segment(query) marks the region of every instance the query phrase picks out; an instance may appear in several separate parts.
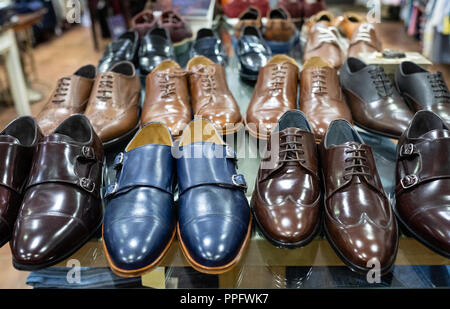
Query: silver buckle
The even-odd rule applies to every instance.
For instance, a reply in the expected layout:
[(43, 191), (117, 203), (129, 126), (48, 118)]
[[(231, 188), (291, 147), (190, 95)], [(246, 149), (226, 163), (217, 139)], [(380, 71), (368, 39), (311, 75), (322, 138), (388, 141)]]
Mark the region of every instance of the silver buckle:
[(93, 151), (92, 147), (84, 146), (82, 148), (82, 154), (85, 158), (90, 159), (95, 159), (94, 149)]
[(406, 175), (408, 176), (404, 176), (400, 181), (401, 185), (402, 185), (403, 189), (407, 189), (412, 187), (417, 184), (419, 179), (418, 178), (416, 175)]
[(80, 185), (82, 188), (90, 193), (92, 193), (94, 191), (95, 187), (95, 183), (89, 179), (84, 177), (80, 179)]
[(124, 154), (125, 153), (121, 152), (118, 154), (119, 158), (116, 163), (115, 161), (114, 164), (114, 169), (118, 169), (120, 165), (121, 166), (122, 165), (124, 158)]
[(414, 152), (414, 145), (410, 143), (409, 144), (405, 144), (401, 146), (400, 151), (400, 156), (408, 156), (413, 154)]
[(242, 188), (247, 189), (247, 185), (245, 184), (238, 183), (235, 178), (236, 177), (241, 175), (238, 174), (234, 174), (232, 177), (232, 181), (234, 185)]

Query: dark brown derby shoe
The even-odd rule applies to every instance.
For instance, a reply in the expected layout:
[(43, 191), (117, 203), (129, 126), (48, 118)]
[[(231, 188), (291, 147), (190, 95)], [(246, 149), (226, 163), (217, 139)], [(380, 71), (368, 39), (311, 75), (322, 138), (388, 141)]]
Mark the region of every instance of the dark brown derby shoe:
[(102, 223), (103, 211), (101, 193), (104, 155), (101, 141), (94, 131), (88, 119), (83, 115), (75, 114), (67, 119), (51, 134), (38, 143), (29, 178), (25, 188), (24, 197), (14, 229), (11, 244), (13, 259), (13, 264), (17, 269), (26, 270), (35, 270), (54, 265), (71, 255), (96, 233)]
[(395, 260), (398, 246), (398, 233), (396, 220), (387, 197), (383, 189), (376, 167), (371, 148), (366, 145), (350, 123), (344, 120), (335, 120), (330, 125), (320, 147), (320, 154), (323, 170), (325, 211), (324, 218), (324, 231), (331, 245), (337, 254), (351, 269), (360, 273), (366, 273), (378, 264), (382, 275), (390, 270)]
[(314, 135), (306, 118), (299, 110), (293, 110), (285, 113), (280, 119), (277, 126), (271, 134), (268, 144), (268, 148), (260, 166), (251, 203), (253, 212), (257, 223), (261, 231), (270, 242), (279, 247), (292, 248), (303, 246), (310, 242), (319, 231), (320, 183), (318, 168), (318, 158)]
[(28, 178), (30, 171), (34, 153), (37, 147), (38, 142), (42, 139), (43, 136), (34, 119), (28, 116), (24, 116), (16, 119), (6, 126), (4, 130), (0, 132), (0, 247), (10, 240), (22, 198), (23, 188)]
[(450, 259), (450, 128), (441, 117), (430, 111), (418, 111), (408, 128), (401, 137), (397, 146), (396, 191), (396, 203), (394, 209), (399, 220), (412, 235), (429, 248)]

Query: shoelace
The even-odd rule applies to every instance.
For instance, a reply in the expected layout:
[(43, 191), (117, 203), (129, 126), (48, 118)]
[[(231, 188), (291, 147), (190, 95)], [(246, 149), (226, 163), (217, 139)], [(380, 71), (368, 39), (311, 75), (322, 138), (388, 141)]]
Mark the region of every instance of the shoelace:
[(285, 64), (278, 64), (272, 67), (271, 78), (269, 89), (271, 93), (275, 92), (280, 91), (284, 88), (283, 87), (285, 81), (287, 70), (287, 65)]
[(341, 50), (342, 51), (348, 50), (347, 49), (348, 45), (347, 47), (343, 42), (338, 36), (339, 34), (337, 28), (332, 26), (327, 28), (319, 27), (317, 28), (319, 32), (318, 37), (319, 42), (336, 43)]
[(391, 81), (381, 66), (376, 66), (372, 69), (368, 70), (368, 71), (373, 82), (377, 90), (378, 94), (382, 97), (386, 97), (391, 95), (393, 91), (393, 86)]
[(430, 73), (427, 77), (430, 84), (434, 93), (435, 98), (439, 100), (443, 100), (444, 102), (448, 102), (450, 99), (450, 93), (444, 80), (441, 72), (436, 72), (438, 73)]
[(351, 157), (345, 159), (345, 162), (351, 162), (351, 164), (344, 168), (344, 173), (343, 177), (346, 181), (348, 177), (357, 176), (366, 176), (371, 177), (370, 168), (367, 164), (366, 150), (359, 147), (361, 146), (352, 145), (353, 149), (349, 149), (345, 150), (345, 154), (352, 154)]
[[(64, 102), (64, 98), (67, 94), (69, 89), (68, 87), (70, 86), (70, 80), (72, 80), (68, 77), (62, 77), (58, 82), (57, 86), (55, 90), (54, 97), (52, 101), (53, 103), (58, 104), (62, 103)], [(59, 97), (63, 97), (63, 99), (58, 99), (56, 98), (61, 98)]]
[(354, 42), (361, 41), (365, 41), (369, 43), (371, 43), (371, 38), (370, 31), (375, 27), (371, 24), (367, 23), (368, 24), (361, 24), (358, 30), (358, 31), (352, 41), (356, 41)]
[(322, 68), (319, 68), (319, 69), (312, 72), (312, 89), (311, 91), (316, 94), (325, 94), (327, 93), (326, 80), (326, 75)]
[(303, 145), (301, 141), (297, 140), (303, 138), (302, 134), (296, 133), (286, 133), (280, 137), (285, 138), (284, 142), (280, 143), (280, 148), (279, 155), (280, 153), (280, 158), (279, 162), (282, 163), (294, 162), (307, 163), (303, 156), (305, 153), (303, 149)]
[(107, 100), (112, 98), (112, 94), (113, 84), (113, 76), (108, 74), (103, 74), (100, 78), (99, 86), (97, 92), (97, 98), (103, 100)]
[(166, 72), (161, 72), (157, 74), (157, 75), (159, 82), (160, 89), (162, 92), (162, 98), (168, 98), (176, 93), (176, 90), (174, 78), (181, 77), (186, 75), (186, 71), (174, 71), (170, 72), (168, 71), (164, 71)]
[(200, 68), (195, 71), (191, 71), (191, 74), (198, 75), (200, 76), (200, 79), (203, 89), (206, 90), (209, 95), (215, 95), (217, 85), (215, 77), (215, 67), (213, 66), (201, 66)]

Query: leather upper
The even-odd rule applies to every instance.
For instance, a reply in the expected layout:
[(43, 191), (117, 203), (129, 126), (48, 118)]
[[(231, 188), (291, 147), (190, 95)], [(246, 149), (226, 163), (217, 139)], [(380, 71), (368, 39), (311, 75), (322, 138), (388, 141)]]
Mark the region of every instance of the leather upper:
[(396, 84), (399, 91), (414, 111), (422, 110), (423, 109), (435, 112), (437, 114), (448, 124), (450, 124), (450, 92), (441, 73), (440, 72), (432, 73), (427, 71), (413, 62), (404, 61), (398, 68), (395, 77)]
[(372, 267), (367, 264), (372, 258), (376, 258), (380, 264), (382, 272), (388, 270), (395, 260), (398, 244), (398, 235), (396, 222), (388, 199), (383, 189), (376, 167), (371, 148), (363, 142), (361, 138), (348, 122), (344, 120), (335, 120), (330, 124), (327, 133), (320, 146), (320, 152), (325, 190), (324, 194), (325, 208), (325, 226), (330, 242), (345, 260), (356, 269), (366, 271)]
[(311, 239), (317, 229), (319, 221), (320, 183), (317, 152), (314, 135), (304, 115), (295, 109), (287, 112), (281, 117), (277, 126), (272, 133), (268, 142), (266, 151), (260, 165), (252, 198), (252, 208), (258, 222), (266, 235), (277, 242), (286, 246), (298, 244)]
[(210, 120), (219, 132), (226, 134), (226, 131), (233, 132), (239, 128), (243, 120), (238, 106), (236, 101), (228, 87), (225, 74), (225, 67), (214, 63), (209, 59), (203, 56), (199, 56), (190, 60), (187, 65), (189, 73), (189, 81), (192, 109), (195, 118), (202, 118)]
[(302, 18), (304, 14), (304, 5), (303, 1), (280, 0), (278, 0), (277, 5), (277, 6), (282, 7), (290, 14), (291, 18), (296, 19)]
[(92, 90), (85, 113), (91, 122), (96, 132), (103, 142), (107, 142), (123, 135), (132, 130), (138, 125), (139, 121), (138, 115), (139, 111), (140, 92), (141, 88), (139, 78), (136, 73), (133, 64), (125, 61), (116, 64), (110, 71), (98, 74), (94, 84)]
[(160, 27), (168, 29), (169, 33), (170, 33), (170, 37), (173, 43), (180, 43), (185, 40), (191, 39), (193, 35), (192, 30), (189, 24), (177, 13), (172, 10), (165, 10), (161, 15), (159, 21)]
[(95, 133), (88, 119), (84, 115), (76, 114), (66, 119), (52, 134), (46, 137), (38, 143), (36, 153), (33, 160), (29, 178), (25, 187), (24, 196), (14, 230), (11, 246), (14, 261), (19, 264), (40, 268), (52, 265), (62, 259), (68, 254), (88, 240), (98, 228), (102, 221), (103, 211), (101, 193), (103, 166), (103, 150), (101, 141)]
[(58, 80), (56, 89), (52, 93), (46, 104), (36, 118), (39, 126), (44, 134), (47, 135), (54, 131), (59, 124), (71, 115), (84, 112), (96, 77), (96, 68), (92, 65), (86, 65), (77, 70), (73, 75), (62, 78)]
[(245, 195), (246, 185), (244, 177), (236, 172), (236, 155), (232, 149), (226, 145), (210, 123), (206, 120), (199, 119), (193, 121), (185, 130), (176, 151), (176, 160), (179, 194), (179, 236), (183, 246), (192, 262), (203, 268), (220, 268), (229, 265), (239, 256), (249, 236), (250, 213), (247, 199)]
[(107, 205), (103, 227), (103, 237), (107, 252), (113, 264), (113, 269), (126, 270), (137, 270), (152, 264), (163, 252), (174, 234), (176, 217), (173, 192), (175, 185), (175, 161), (172, 156), (172, 139), (168, 130), (162, 123), (152, 122), (142, 128), (128, 145), (124, 152), (117, 154), (114, 164), (117, 174), (115, 183), (109, 186), (106, 193)]
[(358, 28), (363, 22), (364, 24), (365, 19), (362, 15), (354, 12), (346, 12), (341, 16), (337, 17), (334, 21), (334, 25), (338, 27), (346, 36), (348, 39), (352, 39), (354, 36), (355, 30), (356, 32)]
[(361, 23), (354, 31), (350, 41), (348, 52), (348, 57), (353, 57), (357, 58), (360, 53), (369, 53), (378, 52), (382, 51), (382, 45), (376, 34), (375, 27), (370, 23)]
[(157, 20), (153, 14), (153, 10), (144, 10), (134, 16), (131, 20), (131, 26), (130, 28), (138, 32), (140, 38), (143, 38), (146, 33), (150, 30), (157, 26)]
[(275, 8), (270, 11), (267, 17), (268, 17), (265, 27), (264, 36), (265, 39), (270, 41), (287, 42), (297, 33), (297, 29), (292, 21), (290, 16), (288, 12), (281, 7)]
[(266, 16), (270, 8), (270, 4), (268, 0), (229, 0), (223, 8), (225, 13), (228, 17), (233, 18), (240, 17), (238, 16), (247, 9), (251, 7), (256, 8), (260, 12), (262, 16)]
[(0, 178), (0, 247), (11, 238), (21, 201), (24, 187), (28, 178), (33, 160), (33, 156), (38, 143), (43, 137), (41, 132), (34, 119), (28, 116), (23, 116), (15, 119), (0, 132), (0, 169), (1, 173)]
[(273, 129), (282, 115), (289, 110), (296, 109), (297, 105), (297, 96), (298, 78), (299, 70), (293, 59), (285, 55), (276, 55), (270, 60), (268, 64), (261, 69), (258, 78), (246, 115), (246, 124), (248, 129), (260, 138), (267, 139)]
[(160, 121), (166, 124), (175, 138), (179, 137), (186, 125), (190, 122), (192, 117), (187, 78), (187, 72), (183, 70), (176, 62), (169, 60), (165, 60), (158, 66), (147, 76), (146, 83), (146, 95), (141, 117), (141, 123), (145, 124), (151, 121)]
[(240, 38), (237, 43), (236, 51), (236, 55), (239, 61), (241, 73), (248, 75), (252, 75), (257, 77), (259, 71), (263, 66), (267, 64), (272, 55), (270, 48), (266, 43), (259, 29), (252, 26), (246, 26), (242, 31)]
[(108, 45), (99, 62), (98, 69), (99, 72), (106, 72), (112, 68), (116, 63), (123, 61), (128, 61), (136, 63), (136, 58), (138, 54), (139, 44), (139, 35), (137, 31), (131, 30), (123, 34), (116, 40), (108, 44)]
[(368, 65), (356, 58), (348, 58), (346, 62), (340, 71), (340, 83), (352, 113), (353, 119), (355, 123), (368, 130), (373, 130), (380, 134), (387, 135), (391, 137), (398, 138), (406, 129), (413, 116), (413, 114), (395, 88), (381, 66), (375, 65)]
[(214, 62), (221, 65), (225, 65), (227, 61), (228, 57), (225, 50), (221, 40), (211, 29), (207, 28), (202, 28), (198, 30), (195, 42), (193, 44), (190, 51), (190, 58), (193, 58), (197, 56), (204, 56), (208, 58)]
[(256, 8), (252, 7), (249, 7), (249, 8), (241, 13), (238, 21), (234, 28), (234, 31), (235, 37), (239, 39), (242, 31), (246, 26), (252, 26), (256, 28), (261, 30), (262, 28), (262, 24), (260, 11)]
[(447, 257), (450, 257), (450, 164), (450, 127), (437, 115), (430, 111), (418, 111), (409, 126), (400, 139), (397, 145), (396, 187), (395, 191), (396, 201), (395, 207), (400, 219), (425, 243)]
[(163, 61), (167, 59), (175, 59), (174, 51), (168, 30), (164, 28), (154, 27), (143, 37), (139, 51), (139, 66), (141, 75), (145, 76), (152, 72), (155, 67)]
[(345, 98), (341, 90), (337, 70), (333, 68), (319, 58), (311, 58), (308, 62), (304, 64), (303, 69), (300, 75), (300, 109), (308, 119), (315, 135), (316, 140), (319, 141), (323, 138), (332, 120), (339, 119), (344, 119), (352, 123), (352, 118), (350, 110), (346, 103)]

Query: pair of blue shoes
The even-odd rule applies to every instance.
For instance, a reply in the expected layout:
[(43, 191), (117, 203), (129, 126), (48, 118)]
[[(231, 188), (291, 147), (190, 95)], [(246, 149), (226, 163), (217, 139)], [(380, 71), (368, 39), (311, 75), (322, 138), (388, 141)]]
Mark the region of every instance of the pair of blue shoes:
[[(176, 234), (182, 251), (192, 267), (204, 273), (219, 274), (231, 269), (239, 260), (249, 240), (251, 232), (251, 218), (249, 206), (245, 194), (246, 184), (243, 176), (236, 173), (236, 154), (223, 140), (209, 121), (201, 119), (192, 121), (185, 129), (179, 141), (174, 145), (173, 139), (167, 127), (161, 122), (150, 122), (141, 129), (130, 142), (123, 153), (117, 156), (114, 163), (117, 171), (116, 183), (108, 187), (106, 195), (107, 203), (103, 226), (103, 244), (107, 259), (113, 272), (121, 276), (139, 276), (159, 265)], [(174, 202), (174, 192), (178, 183), (178, 210)]]

